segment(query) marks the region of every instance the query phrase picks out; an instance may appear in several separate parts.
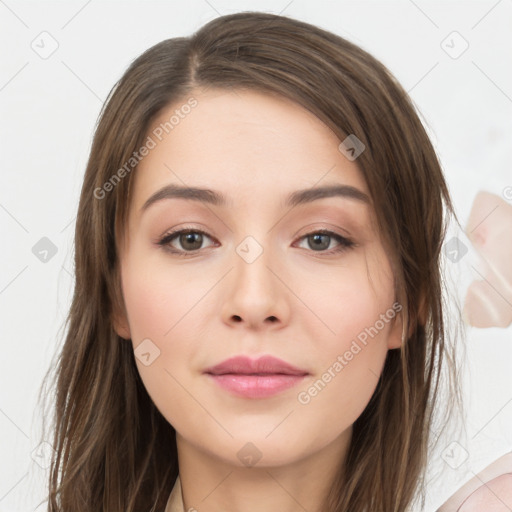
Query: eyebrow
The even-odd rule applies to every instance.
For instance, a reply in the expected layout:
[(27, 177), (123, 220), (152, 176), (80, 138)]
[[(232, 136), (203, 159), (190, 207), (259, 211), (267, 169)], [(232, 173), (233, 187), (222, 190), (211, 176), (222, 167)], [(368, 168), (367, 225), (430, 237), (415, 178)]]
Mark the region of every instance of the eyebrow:
[[(224, 206), (228, 204), (228, 200), (224, 194), (214, 190), (196, 187), (191, 187), (174, 184), (170, 184), (157, 191), (148, 198), (141, 209), (142, 213), (147, 210), (150, 206), (160, 201), (168, 199), (178, 198), (197, 201), (210, 204), (217, 206)], [(287, 198), (284, 204), (285, 207), (292, 207), (325, 198), (338, 197), (355, 200), (368, 204), (370, 204), (370, 199), (368, 195), (355, 187), (347, 185), (336, 184), (319, 187), (298, 190), (290, 194)]]

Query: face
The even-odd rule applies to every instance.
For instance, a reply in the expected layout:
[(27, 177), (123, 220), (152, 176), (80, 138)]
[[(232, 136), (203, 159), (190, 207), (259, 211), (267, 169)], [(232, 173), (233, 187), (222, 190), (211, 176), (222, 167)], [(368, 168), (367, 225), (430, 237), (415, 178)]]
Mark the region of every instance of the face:
[[(139, 373), (155, 405), (176, 430), (179, 437), (205, 454), (238, 466), (244, 464), (244, 450), (259, 459), (259, 465), (280, 466), (327, 449), (348, 432), (369, 401), (375, 389), (388, 350), (401, 346), (401, 306), (396, 303), (391, 266), (375, 224), (369, 192), (355, 162), (348, 160), (338, 148), (340, 141), (317, 117), (291, 101), (255, 92), (211, 90), (194, 92), (198, 104), (163, 136), (161, 127), (182, 104), (172, 104), (157, 118), (148, 134), (156, 143), (135, 171), (126, 244), (120, 256), (122, 284), (127, 316), (116, 315), (113, 323), (119, 335), (132, 341)], [(276, 376), (277, 370), (267, 367), (272, 376), (238, 375), (236, 369), (220, 378), (204, 371), (236, 355), (256, 359), (269, 354), (299, 369), (300, 376)], [(168, 186), (205, 188), (221, 196), (225, 201), (200, 200), (175, 194), (153, 195)], [(338, 195), (313, 196), (311, 190), (338, 185)], [(299, 190), (310, 191), (293, 204), (288, 199)]]

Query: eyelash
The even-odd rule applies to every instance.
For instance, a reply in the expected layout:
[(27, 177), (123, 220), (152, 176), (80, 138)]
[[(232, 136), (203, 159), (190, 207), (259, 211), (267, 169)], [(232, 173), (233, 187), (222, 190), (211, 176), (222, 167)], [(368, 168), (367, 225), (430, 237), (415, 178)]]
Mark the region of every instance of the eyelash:
[[(182, 234), (198, 233), (207, 236), (208, 238), (213, 239), (210, 235), (201, 229), (191, 228), (185, 228), (173, 231), (168, 233), (156, 243), (165, 250), (179, 257), (190, 257), (195, 255), (202, 249), (197, 249), (193, 251), (189, 251), (177, 250), (169, 245), (172, 240)], [(340, 254), (348, 250), (357, 246), (355, 242), (334, 232), (324, 229), (320, 229), (303, 235), (299, 240), (301, 240), (316, 234), (328, 235), (336, 240), (339, 244), (336, 248), (325, 251), (315, 251), (311, 250), (311, 252), (318, 253), (323, 256), (328, 256), (336, 254)]]

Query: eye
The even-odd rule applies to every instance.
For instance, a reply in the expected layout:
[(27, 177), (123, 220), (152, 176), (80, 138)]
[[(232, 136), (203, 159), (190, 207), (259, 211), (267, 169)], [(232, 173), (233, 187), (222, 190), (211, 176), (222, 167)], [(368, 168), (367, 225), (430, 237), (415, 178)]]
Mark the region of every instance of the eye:
[[(310, 249), (312, 247), (314, 252), (319, 252), (323, 255), (327, 255), (340, 253), (349, 249), (356, 245), (354, 241), (328, 230), (323, 229), (309, 233), (301, 237), (300, 240), (305, 240)], [(328, 249), (333, 239), (338, 242), (338, 245), (327, 251), (324, 249)]]
[[(185, 228), (180, 230), (173, 231), (165, 235), (157, 244), (161, 246), (165, 249), (179, 256), (187, 256), (187, 253), (193, 253), (201, 248), (204, 238), (211, 238), (207, 233), (199, 229), (189, 229)], [(176, 239), (183, 249), (173, 247), (170, 243)]]

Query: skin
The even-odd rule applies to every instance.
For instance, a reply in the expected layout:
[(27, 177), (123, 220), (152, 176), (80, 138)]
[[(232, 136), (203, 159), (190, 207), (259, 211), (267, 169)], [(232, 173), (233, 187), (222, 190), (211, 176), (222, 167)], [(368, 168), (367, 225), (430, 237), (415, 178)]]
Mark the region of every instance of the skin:
[(512, 504), (512, 495), (510, 490), (512, 486), (512, 474), (504, 474), (482, 486), (469, 497), (468, 497), (459, 510), (459, 512), (480, 512), (484, 506), (487, 512), (507, 512), (511, 510)]
[[(176, 430), (181, 484), (185, 509), (194, 508), (207, 512), (276, 510), (294, 512), (302, 507), (312, 512), (318, 509), (331, 483), (331, 477), (344, 460), (355, 420), (359, 417), (374, 392), (388, 350), (400, 347), (402, 335), (402, 314), (398, 314), (307, 404), (298, 403), (297, 395), (319, 379), (365, 328), (372, 326), (396, 301), (390, 262), (374, 223), (374, 210), (370, 204), (344, 197), (325, 198), (291, 208), (282, 206), (286, 196), (295, 190), (336, 183), (350, 185), (370, 194), (354, 160), (350, 161), (337, 149), (340, 141), (317, 117), (291, 101), (254, 92), (211, 90), (193, 92), (199, 104), (141, 161), (136, 172), (126, 243), (120, 255), (122, 286), (127, 314), (115, 314), (114, 324), (118, 335), (131, 340), (134, 350), (147, 337), (161, 352), (148, 367), (136, 359), (138, 371), (155, 405)], [(253, 358), (270, 353), (310, 373), (301, 384), (267, 399), (248, 399), (235, 396), (215, 385), (202, 372), (208, 367), (240, 353)], [(229, 197), (225, 207), (179, 198), (160, 200), (141, 215), (141, 206), (156, 190), (170, 183), (214, 189)], [(179, 257), (159, 246), (157, 242), (173, 229), (198, 228), (208, 232), (193, 256)], [(336, 254), (324, 254), (340, 245), (336, 238), (324, 238), (326, 248), (318, 249), (309, 235), (323, 228), (352, 240), (358, 245)], [(250, 264), (235, 251), (247, 236), (253, 236), (264, 252)], [(236, 454), (249, 442), (256, 446), (244, 449), (262, 456), (253, 467), (244, 464)], [(154, 127), (168, 119), (179, 103), (163, 110)], [(179, 235), (169, 245), (185, 253), (187, 246)]]
[(512, 510), (512, 452), (509, 452), (492, 463), (483, 470), (468, 481), (439, 508), (437, 512), (480, 512), (484, 510), (487, 512), (506, 512)]

